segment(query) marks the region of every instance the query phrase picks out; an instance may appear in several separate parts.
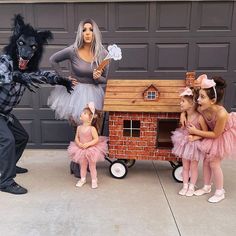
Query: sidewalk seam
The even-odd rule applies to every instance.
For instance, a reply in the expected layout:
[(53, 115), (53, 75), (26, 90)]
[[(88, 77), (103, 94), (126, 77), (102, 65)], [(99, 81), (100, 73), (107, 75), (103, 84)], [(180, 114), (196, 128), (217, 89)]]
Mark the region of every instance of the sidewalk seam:
[(165, 197), (171, 213), (173, 217), (175, 224), (179, 234), (179, 236), (181, 236), (180, 230), (178, 226), (177, 221), (172, 210), (171, 205), (169, 201), (165, 192), (164, 187), (162, 183), (156, 167), (154, 163), (154, 161), (152, 161), (152, 163), (154, 167), (157, 177), (159, 180), (160, 185), (162, 189), (163, 193)]

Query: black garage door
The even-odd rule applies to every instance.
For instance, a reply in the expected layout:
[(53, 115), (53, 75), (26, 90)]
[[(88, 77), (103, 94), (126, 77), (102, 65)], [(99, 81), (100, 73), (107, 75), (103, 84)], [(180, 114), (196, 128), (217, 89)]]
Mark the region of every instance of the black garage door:
[[(112, 64), (110, 68), (109, 79), (134, 77), (139, 78), (180, 79), (184, 78), (186, 71), (194, 70), (199, 74), (203, 72), (212, 75), (222, 75), (228, 82), (225, 104), (229, 111), (236, 111), (236, 5), (234, 1), (175, 1), (111, 2), (102, 2), (98, 3), (54, 3), (10, 4), (0, 3), (0, 49), (8, 42), (11, 25), (11, 19), (14, 14), (21, 13), (27, 22), (40, 29), (50, 29), (54, 34), (54, 39), (47, 47), (40, 68), (51, 69), (48, 60), (51, 54), (73, 43), (78, 24), (81, 19), (92, 17), (98, 24), (102, 32), (105, 45), (116, 43), (122, 48), (123, 57), (122, 61)], [(64, 121), (54, 120), (54, 114), (47, 106), (47, 98), (52, 88), (44, 85), (36, 94), (26, 93), (21, 103), (14, 111), (30, 135), (29, 147), (36, 148), (45, 148), (66, 147), (73, 136), (73, 129)], [(69, 64), (63, 63), (64, 70), (69, 73)]]

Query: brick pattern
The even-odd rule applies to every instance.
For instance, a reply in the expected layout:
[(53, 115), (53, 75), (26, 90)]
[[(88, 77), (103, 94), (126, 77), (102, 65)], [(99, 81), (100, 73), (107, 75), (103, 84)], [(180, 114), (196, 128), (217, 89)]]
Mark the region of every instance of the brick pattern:
[[(126, 112), (110, 112), (109, 115), (109, 158), (125, 159), (148, 160), (158, 160), (175, 161), (178, 159), (173, 155), (171, 154), (171, 150), (167, 149), (160, 149), (156, 148), (157, 130), (158, 130), (157, 123), (158, 119), (179, 119), (179, 113), (146, 113), (140, 112), (136, 113)], [(123, 136), (123, 120), (140, 120), (140, 137), (127, 137)]]

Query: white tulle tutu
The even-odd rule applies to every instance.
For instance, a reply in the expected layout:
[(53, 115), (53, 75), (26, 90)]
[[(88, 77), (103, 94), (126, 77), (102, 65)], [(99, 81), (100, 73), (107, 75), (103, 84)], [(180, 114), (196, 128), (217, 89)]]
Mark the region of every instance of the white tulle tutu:
[(73, 118), (74, 121), (78, 123), (80, 122), (80, 117), (82, 110), (86, 107), (89, 102), (94, 102), (96, 110), (102, 110), (103, 106), (104, 96), (104, 92), (101, 86), (102, 85), (86, 84), (80, 83), (75, 86), (73, 91), (69, 94), (64, 86), (57, 85), (52, 91), (48, 99), (47, 103), (50, 108), (55, 111), (55, 115), (56, 119), (67, 119)]

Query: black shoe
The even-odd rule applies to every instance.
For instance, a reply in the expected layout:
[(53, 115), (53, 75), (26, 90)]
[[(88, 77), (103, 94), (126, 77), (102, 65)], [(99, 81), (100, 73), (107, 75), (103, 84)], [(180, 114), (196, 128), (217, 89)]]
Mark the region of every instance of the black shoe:
[(19, 185), (15, 182), (12, 183), (12, 184), (4, 188), (1, 188), (0, 190), (3, 192), (7, 192), (13, 194), (26, 194), (28, 192), (27, 189), (24, 188)]
[(19, 174), (26, 173), (29, 171), (25, 168), (24, 168), (16, 166), (16, 173)]

